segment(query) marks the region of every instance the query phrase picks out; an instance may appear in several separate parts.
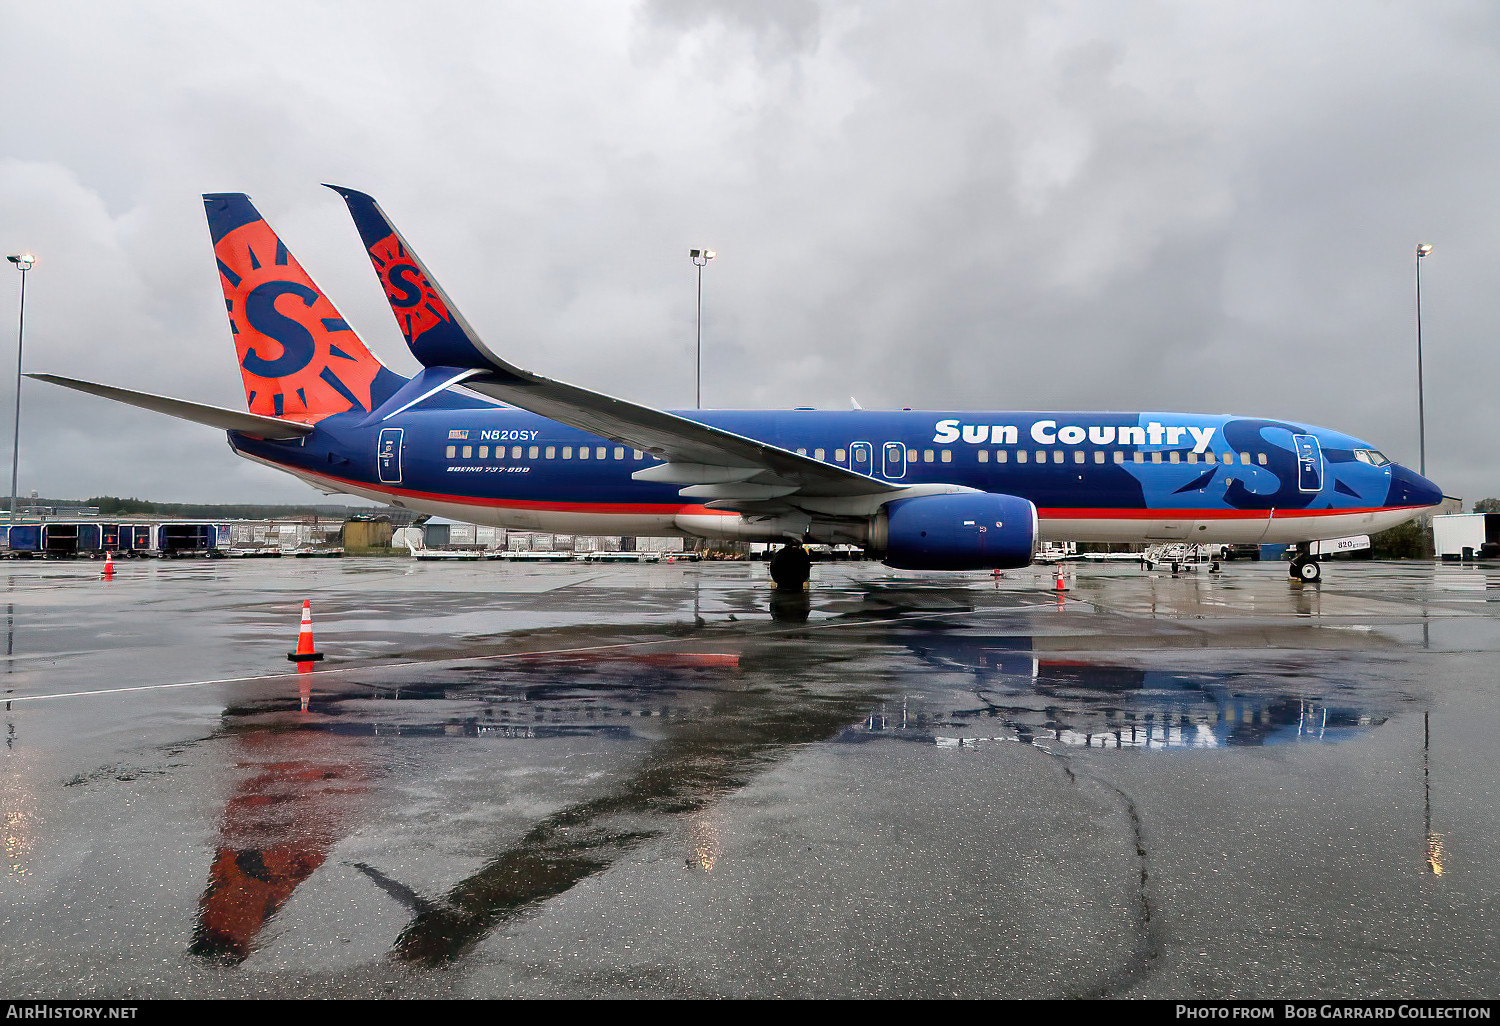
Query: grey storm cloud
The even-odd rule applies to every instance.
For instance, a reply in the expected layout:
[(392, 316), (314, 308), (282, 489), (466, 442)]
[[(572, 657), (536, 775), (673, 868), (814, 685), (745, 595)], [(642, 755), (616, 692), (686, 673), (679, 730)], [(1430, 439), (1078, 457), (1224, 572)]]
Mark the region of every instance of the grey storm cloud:
[[(0, 128), (0, 246), (41, 256), (28, 281), (25, 366), (238, 407), (243, 399), (198, 194), (246, 191), (366, 341), (396, 371), (414, 370), (339, 200), (317, 185), (331, 181), (374, 193), (493, 348), (537, 371), (660, 406), (691, 405), (694, 275), (686, 249), (708, 244), (721, 255), (704, 273), (704, 400), (709, 406), (843, 406), (853, 394), (867, 407), (1203, 410), (1292, 418), (1345, 430), (1416, 463), (1414, 245), (1433, 242), (1423, 279), (1430, 473), (1447, 491), (1472, 499), (1500, 492), (1489, 449), (1499, 312), (1491, 242), (1500, 226), (1493, 182), (1500, 150), (1500, 14), (1491, 3), (1369, 4), (715, 2), (392, 4), (5, 3), (0, 48), (10, 85)], [(23, 405), (21, 488), (53, 495), (123, 494), (192, 501), (305, 500), (314, 494), (291, 478), (232, 457), (219, 433), (28, 382)], [(0, 326), (14, 323), (15, 276), (0, 291)], [(14, 341), (0, 332), (0, 366)]]

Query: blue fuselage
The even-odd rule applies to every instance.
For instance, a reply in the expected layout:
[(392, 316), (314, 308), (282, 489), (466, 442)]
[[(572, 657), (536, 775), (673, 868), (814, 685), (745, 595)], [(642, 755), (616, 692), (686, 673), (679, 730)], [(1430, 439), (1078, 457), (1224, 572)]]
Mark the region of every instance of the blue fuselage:
[[(680, 415), (887, 481), (894, 487), (940, 483), (1024, 497), (1037, 506), (1043, 537), (1089, 541), (1185, 540), (1290, 542), (1368, 533), (1398, 523), (1442, 500), (1438, 487), (1353, 437), (1321, 428), (1276, 420), (1174, 413), (910, 411), (714, 411), (679, 411)], [(649, 455), (512, 407), (411, 410), (376, 423), (360, 412), (327, 417), (301, 441), (273, 442), (231, 432), (235, 451), (290, 471), (328, 490), (353, 493), (395, 505), (496, 526), (576, 533), (750, 537), (740, 515), (681, 497), (677, 485), (637, 481), (631, 475), (660, 462)]]

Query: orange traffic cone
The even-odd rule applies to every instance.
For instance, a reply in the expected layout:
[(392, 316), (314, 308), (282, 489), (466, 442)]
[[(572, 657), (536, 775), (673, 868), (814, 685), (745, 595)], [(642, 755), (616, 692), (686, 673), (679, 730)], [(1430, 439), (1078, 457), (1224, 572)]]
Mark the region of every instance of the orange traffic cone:
[(296, 651), (287, 655), (288, 660), (298, 663), (299, 672), (311, 671), (310, 663), (324, 659), (323, 654), (315, 651), (311, 620), (310, 600), (304, 600)]
[(107, 551), (102, 576), (104, 580), (112, 580), (114, 573), (114, 566), (112, 556), (112, 552)]
[(1059, 592), (1065, 591), (1066, 587), (1062, 573), (1058, 572), (1056, 576), (1056, 590)]

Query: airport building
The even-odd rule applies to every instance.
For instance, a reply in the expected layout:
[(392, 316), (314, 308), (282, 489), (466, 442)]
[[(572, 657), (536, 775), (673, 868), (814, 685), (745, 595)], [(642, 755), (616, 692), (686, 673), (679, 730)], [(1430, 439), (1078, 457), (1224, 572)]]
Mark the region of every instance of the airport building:
[(415, 518), (407, 511), (370, 510), (345, 517), (315, 515), (259, 519), (211, 519), (151, 517), (102, 517), (91, 508), (42, 509), (10, 526), (0, 526), (0, 557), (25, 559), (130, 558), (247, 558), (348, 556), (421, 556), (462, 555), (499, 558), (545, 554), (561, 559), (609, 553), (640, 553), (645, 558), (659, 558), (664, 554), (685, 554), (683, 538), (559, 535), (482, 526), (436, 518)]

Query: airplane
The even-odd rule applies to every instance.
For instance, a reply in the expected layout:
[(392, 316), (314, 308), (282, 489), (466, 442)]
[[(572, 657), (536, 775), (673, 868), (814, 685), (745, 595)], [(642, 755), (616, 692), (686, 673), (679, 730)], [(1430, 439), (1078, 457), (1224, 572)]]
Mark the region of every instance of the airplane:
[(1312, 542), (1383, 531), (1439, 505), (1439, 487), (1354, 436), (1302, 423), (1227, 415), (1139, 412), (788, 410), (662, 410), (535, 374), (487, 347), (372, 196), (330, 185), (344, 200), (408, 347), (423, 369), (411, 378), (390, 370), (373, 354), (243, 193), (205, 193), (203, 200), (246, 395), (248, 413), (51, 374), (30, 377), (225, 430), (236, 454), (292, 474), (323, 490), (478, 524), (563, 533), (785, 542), (769, 567), (777, 588), (805, 589), (811, 572), (803, 543), (860, 545), (891, 567), (919, 571), (1005, 570), (1028, 566), (1038, 541), (1284, 543), (1298, 546), (1289, 574), (1306, 583), (1321, 579)]

